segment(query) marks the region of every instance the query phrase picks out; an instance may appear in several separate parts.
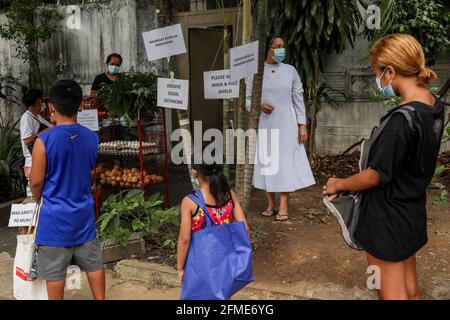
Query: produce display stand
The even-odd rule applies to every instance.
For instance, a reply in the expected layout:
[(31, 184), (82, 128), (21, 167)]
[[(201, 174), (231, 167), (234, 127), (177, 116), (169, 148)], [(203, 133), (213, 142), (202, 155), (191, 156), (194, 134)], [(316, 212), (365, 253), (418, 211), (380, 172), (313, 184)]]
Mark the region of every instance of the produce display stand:
[(145, 196), (158, 192), (164, 195), (165, 207), (170, 208), (170, 195), (168, 167), (169, 163), (167, 141), (166, 119), (164, 109), (158, 108), (152, 120), (145, 119), (138, 115), (138, 119), (130, 126), (123, 120), (103, 120), (99, 127), (99, 149), (98, 160), (94, 174), (94, 194), (96, 202), (96, 215), (99, 216), (102, 203), (111, 195), (127, 189), (141, 189)]

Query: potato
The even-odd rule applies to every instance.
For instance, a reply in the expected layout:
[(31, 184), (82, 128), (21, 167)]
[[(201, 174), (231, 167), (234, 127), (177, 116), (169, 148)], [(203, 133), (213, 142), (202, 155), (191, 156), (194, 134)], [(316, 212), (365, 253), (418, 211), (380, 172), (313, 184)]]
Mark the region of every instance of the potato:
[(106, 176), (109, 177), (110, 177), (112, 172), (110, 171), (112, 170), (107, 170), (105, 173)]
[(107, 183), (110, 183), (111, 182), (111, 178), (109, 177), (107, 177), (106, 180)]
[(119, 183), (122, 182), (122, 178), (119, 176), (117, 177), (116, 177), (115, 181)]
[(100, 184), (103, 185), (107, 184), (106, 183), (106, 180), (102, 179), (101, 181), (100, 179)]
[(148, 175), (146, 174), (148, 174), (146, 170), (143, 170), (143, 173), (144, 177)]
[(122, 179), (125, 183), (128, 179), (128, 175), (127, 174), (123, 174), (122, 177)]
[(128, 177), (127, 182), (132, 183), (132, 178), (130, 177)]
[(106, 174), (105, 173), (101, 173), (100, 175), (100, 179), (105, 180), (106, 178)]
[(136, 173), (138, 172), (138, 169), (137, 168), (133, 168), (132, 167), (131, 172)]
[(136, 186), (138, 186), (136, 187), (140, 189), (142, 187), (142, 183), (140, 182), (138, 182)]
[(131, 185), (131, 183), (130, 182), (126, 182), (125, 185), (125, 186), (129, 188)]
[(114, 181), (111, 181), (111, 185), (114, 187), (118, 184)]
[(146, 180), (148, 179), (144, 180), (144, 185), (146, 186), (150, 185), (150, 180)]
[(119, 170), (120, 169), (120, 165), (116, 164), (112, 167), (116, 170)]
[(160, 183), (164, 181), (164, 178), (162, 176), (158, 176), (157, 179), (158, 182)]
[(136, 184), (139, 180), (137, 177), (133, 177), (132, 179), (132, 183)]

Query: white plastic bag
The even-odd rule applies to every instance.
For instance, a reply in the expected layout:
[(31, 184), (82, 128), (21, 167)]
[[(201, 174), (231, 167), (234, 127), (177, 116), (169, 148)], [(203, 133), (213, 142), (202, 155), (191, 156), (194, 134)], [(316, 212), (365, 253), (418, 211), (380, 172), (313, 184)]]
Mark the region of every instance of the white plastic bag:
[(14, 297), (18, 300), (48, 300), (47, 290), (45, 281), (37, 279), (32, 281), (29, 277), (32, 263), (33, 263), (35, 240), (33, 234), (29, 234), (25, 235), (17, 235), (17, 246), (14, 264), (13, 276), (14, 278), (13, 285), (14, 283)]

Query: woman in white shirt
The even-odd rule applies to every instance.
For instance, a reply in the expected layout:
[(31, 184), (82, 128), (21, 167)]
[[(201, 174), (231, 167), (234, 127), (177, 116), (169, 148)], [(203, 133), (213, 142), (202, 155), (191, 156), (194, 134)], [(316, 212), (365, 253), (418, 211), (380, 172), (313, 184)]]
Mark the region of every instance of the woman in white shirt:
[[(281, 37), (275, 36), (268, 41), (268, 51), (265, 64), (261, 102), (261, 110), (258, 133), (257, 155), (254, 169), (253, 184), (256, 188), (265, 190), (268, 202), (267, 208), (261, 215), (272, 216), (276, 213), (276, 221), (286, 221), (288, 217), (288, 201), (289, 193), (315, 184), (315, 182), (305, 150), (304, 143), (307, 138), (305, 107), (303, 99), (303, 90), (301, 80), (296, 69), (291, 65), (282, 63), (285, 57), (285, 43)], [(251, 104), (252, 88), (252, 79), (248, 80), (247, 87), (247, 106)], [(275, 207), (275, 192), (280, 192), (280, 203), (278, 213)]]
[(24, 172), (27, 180), (31, 171), (32, 161), (32, 147), (39, 132), (47, 128), (53, 126), (39, 115), (45, 110), (45, 105), (43, 102), (43, 96), (41, 90), (23, 88), (22, 91), (24, 95), (22, 100), (27, 109), (20, 118), (20, 130), (22, 149), (25, 159)]

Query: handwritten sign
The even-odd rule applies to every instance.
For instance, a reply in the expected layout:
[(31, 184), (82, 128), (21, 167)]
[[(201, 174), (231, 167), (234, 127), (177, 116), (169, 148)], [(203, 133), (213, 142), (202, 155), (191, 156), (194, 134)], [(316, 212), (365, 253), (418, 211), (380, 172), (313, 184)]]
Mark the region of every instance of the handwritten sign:
[(149, 31), (142, 34), (144, 40), (147, 56), (149, 61), (156, 60), (162, 58), (167, 58), (175, 55), (182, 54), (187, 52), (182, 31), (180, 24), (170, 26)]
[(233, 48), (230, 49), (230, 81), (236, 81), (253, 75), (258, 72), (258, 41), (256, 41), (248, 44)]
[(230, 69), (225, 70), (220, 70), (208, 72), (204, 72), (204, 91), (205, 99), (224, 99), (239, 98), (239, 81), (230, 82)]
[[(30, 203), (28, 204), (13, 204), (11, 207), (11, 211), (10, 218), (8, 226), (11, 227), (25, 227), (30, 225), (37, 203)], [(36, 222), (36, 217), (35, 215), (34, 220), (32, 225), (34, 226)]]
[(158, 78), (157, 104), (157, 106), (167, 108), (187, 110), (188, 103), (189, 80), (184, 80), (165, 78)]
[(98, 114), (96, 109), (87, 109), (89, 110), (84, 110), (79, 112), (77, 116), (77, 122), (81, 125), (93, 131), (98, 131), (99, 129)]

